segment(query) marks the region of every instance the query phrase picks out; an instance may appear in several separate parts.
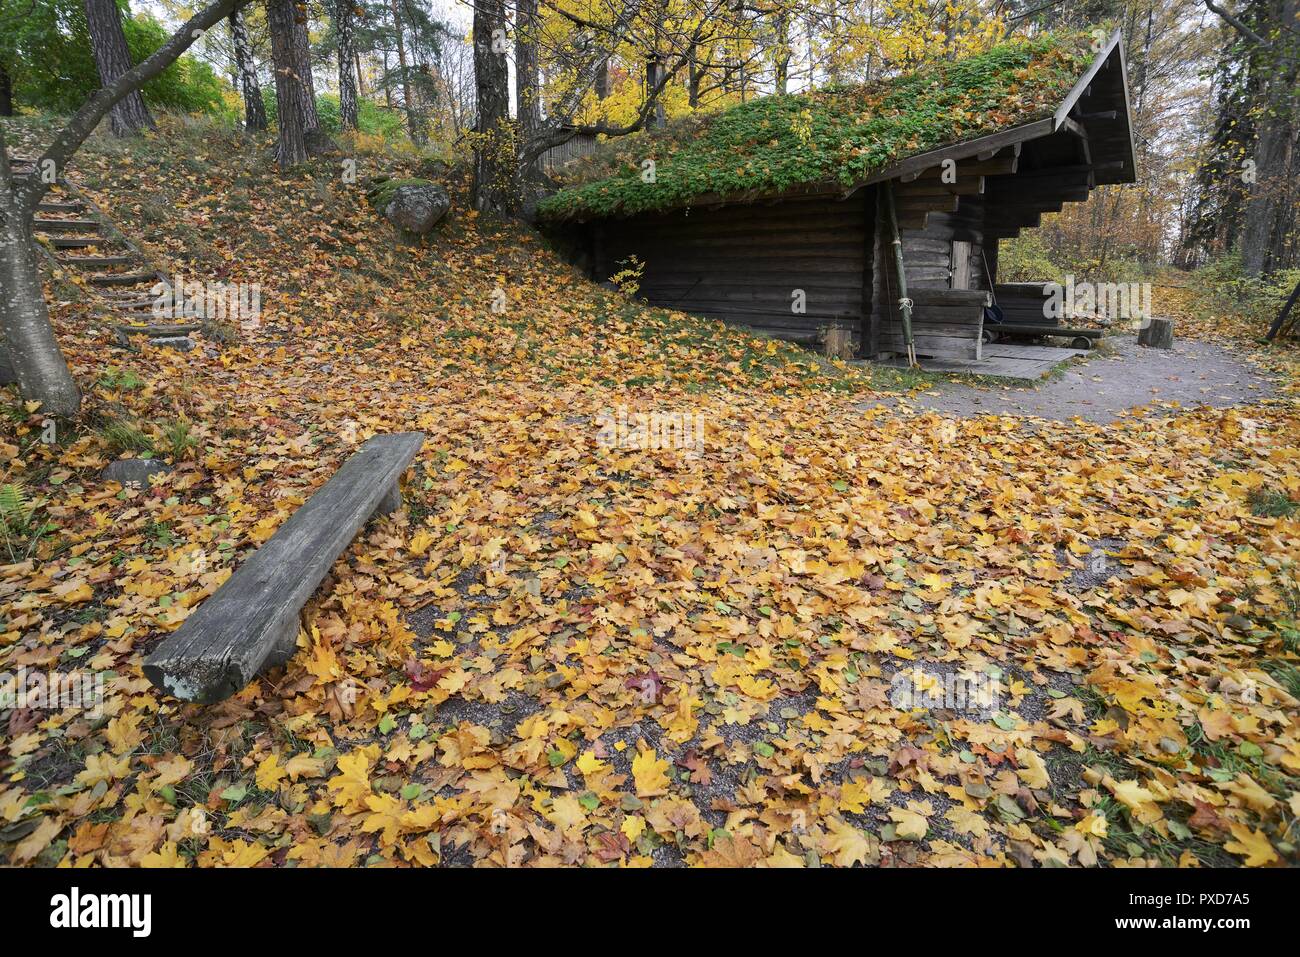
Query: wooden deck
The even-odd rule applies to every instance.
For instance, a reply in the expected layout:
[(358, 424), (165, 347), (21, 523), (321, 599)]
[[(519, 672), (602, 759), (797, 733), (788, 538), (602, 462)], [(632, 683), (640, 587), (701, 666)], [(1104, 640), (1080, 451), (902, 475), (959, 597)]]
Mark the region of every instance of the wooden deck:
[[(981, 359), (930, 358), (922, 357), (919, 361), (923, 370), (950, 373), (958, 373), (1019, 380), (1036, 380), (1051, 372), (1061, 363), (1070, 359), (1089, 355), (1088, 351), (1079, 349), (1005, 343), (984, 344)], [(896, 359), (885, 362), (886, 365), (903, 366), (905, 361)]]

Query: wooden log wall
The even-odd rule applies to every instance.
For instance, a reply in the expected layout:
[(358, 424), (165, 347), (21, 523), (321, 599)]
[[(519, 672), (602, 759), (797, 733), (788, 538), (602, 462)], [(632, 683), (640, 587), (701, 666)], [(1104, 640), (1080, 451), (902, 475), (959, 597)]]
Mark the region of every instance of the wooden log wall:
[[(981, 195), (960, 196), (956, 212), (928, 214), (925, 229), (900, 229), (909, 293), (914, 302), (912, 318), (913, 336), (918, 356), (977, 360), (982, 352), (982, 312), (987, 281), (980, 253), (983, 236), (984, 201)], [(905, 352), (900, 313), (897, 305), (898, 285), (889, 242), (888, 227), (882, 215), (878, 217), (875, 247), (872, 313), (868, 322), (869, 340), (875, 339), (879, 353)], [(950, 290), (953, 240), (970, 242), (968, 290)]]
[[(847, 200), (815, 199), (688, 210), (595, 224), (594, 242), (596, 279), (608, 279), (633, 254), (646, 264), (639, 291), (652, 304), (722, 319), (780, 337), (812, 342), (828, 324), (851, 326), (856, 340), (862, 332), (864, 277), (869, 274), (867, 212), (871, 191), (865, 190)], [(792, 310), (794, 290), (803, 290), (806, 310), (802, 315)]]
[(1034, 283), (1020, 282), (995, 285), (998, 306), (1002, 311), (1006, 322), (1035, 325), (1060, 325), (1060, 318), (1047, 315), (1046, 305), (1050, 296), (1048, 284), (1044, 282)]

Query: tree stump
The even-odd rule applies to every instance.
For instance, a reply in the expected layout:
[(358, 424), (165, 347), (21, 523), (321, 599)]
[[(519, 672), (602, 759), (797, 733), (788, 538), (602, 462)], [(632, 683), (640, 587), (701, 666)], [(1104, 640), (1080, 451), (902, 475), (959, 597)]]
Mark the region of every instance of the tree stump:
[(1145, 326), (1139, 330), (1138, 341), (1140, 345), (1152, 348), (1169, 349), (1173, 346), (1174, 320), (1161, 318), (1151, 318)]

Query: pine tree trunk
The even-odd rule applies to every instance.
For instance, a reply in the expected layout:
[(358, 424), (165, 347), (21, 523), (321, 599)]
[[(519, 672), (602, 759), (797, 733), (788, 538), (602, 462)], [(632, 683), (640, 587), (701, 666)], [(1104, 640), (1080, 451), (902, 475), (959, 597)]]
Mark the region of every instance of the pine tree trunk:
[[(91, 43), (102, 87), (107, 87), (132, 67), (129, 51), (115, 0), (85, 0), (84, 4)], [(155, 124), (138, 90), (132, 92), (115, 104), (110, 113), (110, 127), (113, 134), (121, 137), (134, 135), (146, 129), (155, 129)]]
[(358, 121), (358, 110), (357, 89), (353, 75), (353, 63), (356, 57), (353, 32), (353, 15), (352, 11), (354, 0), (335, 0), (334, 5), (335, 28), (337, 33), (340, 100), (340, 122), (343, 129), (357, 129)]
[(509, 92), (505, 37), (505, 14), (502, 0), (479, 0), (474, 4), (473, 37), (477, 108), (474, 183), (474, 203), (477, 210), (503, 215), (513, 212), (518, 205), (515, 133), (509, 115)]
[(295, 2), (292, 6), (293, 13), (292, 30), (294, 69), (300, 79), (304, 92), (299, 102), (305, 143), (309, 153), (316, 153), (330, 144), (321, 131), (315, 96), (305, 3)]
[(231, 31), (233, 53), (236, 71), (245, 106), (245, 128), (249, 131), (265, 131), (268, 127), (268, 121), (257, 77), (254, 69), (251, 46), (248, 35), (239, 11), (235, 9), (228, 18)]
[(413, 100), (408, 71), (408, 65), (398, 4), (398, 0), (390, 0), (394, 23), (397, 44), (402, 85), (404, 106), (407, 117), (408, 133), (413, 143), (422, 144), (426, 141), (423, 124)]
[(304, 109), (300, 101), (307, 94), (296, 70), (297, 63), (294, 48), (294, 0), (266, 0), (266, 11), (270, 36), (275, 78), (278, 137), (276, 159), (282, 171), (307, 160), (307, 153), (303, 121)]

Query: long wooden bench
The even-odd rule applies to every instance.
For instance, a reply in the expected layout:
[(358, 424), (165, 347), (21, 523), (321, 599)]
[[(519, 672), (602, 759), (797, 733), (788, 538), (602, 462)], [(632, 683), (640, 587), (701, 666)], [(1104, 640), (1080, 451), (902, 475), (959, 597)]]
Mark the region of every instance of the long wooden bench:
[(294, 652), (301, 608), (360, 529), (375, 514), (391, 512), (401, 506), (399, 480), (425, 440), (422, 432), (378, 435), (370, 439), (246, 561), (144, 661), (143, 671), (154, 685), (180, 700), (205, 703), (221, 700), (246, 685), (262, 668), (285, 662)]

